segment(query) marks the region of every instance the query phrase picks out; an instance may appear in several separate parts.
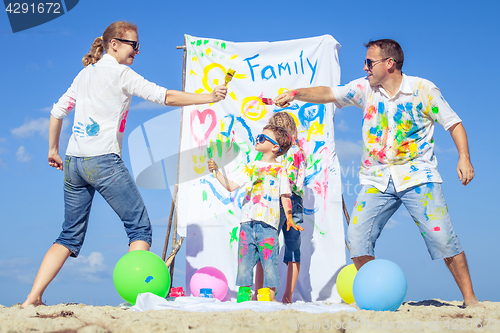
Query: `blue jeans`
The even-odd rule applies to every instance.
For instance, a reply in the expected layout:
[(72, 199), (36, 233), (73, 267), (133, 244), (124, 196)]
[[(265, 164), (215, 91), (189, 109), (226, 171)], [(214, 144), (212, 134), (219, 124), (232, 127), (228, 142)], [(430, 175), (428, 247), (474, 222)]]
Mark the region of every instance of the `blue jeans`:
[(144, 203), (135, 183), (128, 170), (119, 156), (115, 154), (107, 154), (93, 157), (82, 157), (66, 156), (64, 164), (64, 192), (65, 214), (62, 232), (55, 242), (66, 247), (72, 252), (71, 256), (77, 257), (84, 241), (88, 223), (92, 201), (96, 190), (98, 191), (122, 220), (130, 243), (141, 240), (151, 244), (152, 240), (152, 231), (149, 219)]
[(357, 198), (348, 229), (348, 237), (350, 244), (350, 250), (351, 258), (367, 255), (374, 256), (375, 243), (389, 219), (403, 203), (419, 228), (428, 250), (433, 260), (441, 259), (455, 256), (463, 251), (457, 236), (453, 229), (440, 183), (427, 183), (397, 192), (391, 178), (386, 191), (382, 192), (370, 185), (364, 186)]
[(264, 273), (264, 287), (274, 288), (279, 286), (278, 255), (279, 246), (278, 233), (275, 228), (261, 221), (249, 221), (240, 224), (240, 234), (238, 248), (238, 270), (237, 274), (236, 285), (241, 286), (249, 286), (253, 285), (253, 268), (260, 259)]
[[(287, 263), (290, 262), (295, 262), (300, 263), (301, 254), (300, 250), (301, 242), (301, 231), (291, 228), (287, 231), (286, 221), (287, 217), (284, 211), (280, 200), (280, 223), (278, 228), (278, 232), (281, 231), (283, 232), (285, 246), (284, 247), (285, 250), (283, 262)], [(303, 224), (303, 201), (302, 197), (294, 193), (293, 193), (291, 197), (292, 209), (292, 215), (293, 221), (297, 224)]]

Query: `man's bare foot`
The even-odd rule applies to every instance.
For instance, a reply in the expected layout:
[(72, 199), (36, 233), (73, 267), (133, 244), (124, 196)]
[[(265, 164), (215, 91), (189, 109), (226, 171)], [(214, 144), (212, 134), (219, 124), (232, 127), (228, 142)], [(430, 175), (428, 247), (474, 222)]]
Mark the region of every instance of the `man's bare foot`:
[(40, 306), (41, 305), (45, 306), (47, 304), (45, 304), (40, 300), (42, 299), (36, 298), (31, 299), (29, 295), (28, 296), (26, 300), (21, 306), (23, 309), (30, 305), (36, 306)]
[(482, 304), (478, 301), (476, 297), (470, 297), (472, 298), (464, 299), (463, 306), (465, 306), (467, 308), (485, 308), (484, 304)]
[(284, 296), (283, 294), (283, 297), (281, 301), (284, 304), (291, 304), (292, 302), (292, 298), (285, 294)]

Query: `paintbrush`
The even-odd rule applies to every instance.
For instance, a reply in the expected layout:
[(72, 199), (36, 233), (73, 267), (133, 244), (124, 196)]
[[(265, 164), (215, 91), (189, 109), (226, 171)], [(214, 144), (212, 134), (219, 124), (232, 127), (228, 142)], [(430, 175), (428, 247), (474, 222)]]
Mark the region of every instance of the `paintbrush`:
[[(209, 160), (212, 160), (213, 156), (213, 154), (212, 147), (210, 146), (208, 147), (207, 148), (207, 154), (209, 158)], [(216, 170), (214, 169), (212, 172), (212, 173), (215, 179), (216, 178), (217, 178), (216, 174)]]
[(224, 79), (225, 83), (224, 85), (227, 86), (228, 84), (232, 79), (235, 74), (235, 70), (229, 69), (228, 70), (228, 71)]

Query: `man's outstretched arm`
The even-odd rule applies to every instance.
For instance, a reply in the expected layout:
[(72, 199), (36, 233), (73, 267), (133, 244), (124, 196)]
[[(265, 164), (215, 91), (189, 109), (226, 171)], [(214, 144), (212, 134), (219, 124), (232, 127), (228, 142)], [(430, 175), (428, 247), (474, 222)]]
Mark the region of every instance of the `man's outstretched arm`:
[(291, 101), (296, 100), (312, 103), (319, 104), (324, 104), (333, 102), (337, 102), (330, 87), (322, 86), (316, 87), (295, 89), (281, 94), (274, 99), (275, 104), (281, 107), (285, 107), (289, 106)]

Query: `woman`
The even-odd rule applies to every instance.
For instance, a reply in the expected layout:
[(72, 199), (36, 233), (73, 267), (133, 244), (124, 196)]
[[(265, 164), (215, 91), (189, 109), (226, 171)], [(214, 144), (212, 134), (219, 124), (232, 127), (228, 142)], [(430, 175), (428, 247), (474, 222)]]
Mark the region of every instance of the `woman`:
[[(105, 30), (102, 37), (96, 38), (89, 53), (82, 60), (85, 67), (77, 76), (68, 90), (52, 108), (49, 129), (49, 165), (65, 172), (64, 189), (65, 217), (61, 234), (47, 252), (40, 267), (31, 291), (22, 307), (30, 305), (43, 305), (42, 296), (46, 288), (55, 277), (69, 256), (77, 257), (83, 243), (87, 227), (93, 197), (96, 190), (101, 194), (123, 221), (129, 240), (129, 251), (150, 249), (152, 235), (150, 221), (142, 199), (136, 186), (121, 157), (121, 151), (124, 131), (132, 95), (163, 105), (180, 106), (218, 102), (226, 97), (227, 87), (217, 86), (211, 94), (196, 94), (166, 89), (148, 81), (125, 65), (132, 65), (140, 47), (136, 26), (126, 22), (115, 22)], [(63, 118), (70, 113), (75, 108), (73, 132), (69, 142), (64, 163), (58, 152), (59, 140)]]

